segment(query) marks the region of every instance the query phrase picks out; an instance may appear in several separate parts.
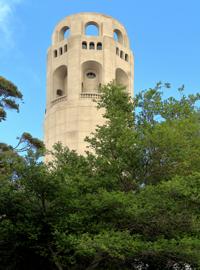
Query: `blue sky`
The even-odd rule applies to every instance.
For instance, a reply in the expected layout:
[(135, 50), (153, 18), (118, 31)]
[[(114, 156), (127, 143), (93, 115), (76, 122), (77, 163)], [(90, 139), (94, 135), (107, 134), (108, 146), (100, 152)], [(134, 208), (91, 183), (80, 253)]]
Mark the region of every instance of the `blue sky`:
[[(14, 145), (17, 137), (25, 131), (30, 132), (34, 137), (43, 138), (43, 121), (45, 106), (46, 60), (46, 51), (51, 42), (51, 34), (56, 24), (64, 17), (74, 13), (91, 11), (104, 13), (114, 17), (124, 24), (130, 37), (131, 45), (135, 58), (135, 79), (134, 83), (135, 93), (142, 89), (144, 89), (154, 86), (157, 81), (171, 82), (174, 89), (185, 83), (187, 93), (195, 93), (200, 90), (200, 0), (194, 0), (92, 0), (0, 0), (0, 74), (15, 83), (23, 93), (24, 97), (24, 104), (21, 104), (20, 114), (9, 111), (7, 121), (0, 123), (0, 141)], [(170, 93), (172, 96), (174, 90), (172, 89)]]

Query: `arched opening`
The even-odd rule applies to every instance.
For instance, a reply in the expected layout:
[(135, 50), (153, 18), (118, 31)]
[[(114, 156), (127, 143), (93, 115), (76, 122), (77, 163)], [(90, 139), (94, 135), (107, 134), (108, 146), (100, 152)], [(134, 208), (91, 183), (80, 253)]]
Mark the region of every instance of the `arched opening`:
[(125, 61), (129, 62), (127, 61), (129, 61), (129, 57), (128, 54), (125, 54)]
[(67, 67), (63, 65), (62, 65), (54, 71), (53, 76), (53, 84), (54, 94), (54, 98), (56, 98), (67, 94)]
[(124, 58), (124, 54), (123, 51), (120, 51), (120, 58), (124, 59), (122, 58)]
[(115, 80), (117, 85), (121, 85), (126, 87), (127, 89), (128, 87), (128, 74), (127, 76), (126, 72), (119, 68), (116, 69)]
[(90, 42), (89, 47), (89, 49), (94, 50), (95, 49), (95, 45), (94, 42)]
[(86, 24), (85, 29), (85, 35), (90, 36), (99, 36), (99, 27), (97, 23), (94, 22), (90, 22)]
[(122, 44), (123, 44), (123, 36), (121, 31), (117, 29), (115, 29), (113, 34), (114, 40)]
[(82, 42), (82, 49), (87, 49), (87, 42), (83, 41), (85, 42)]
[(99, 42), (97, 44), (97, 50), (102, 50), (102, 44), (103, 43)]
[(59, 49), (59, 54), (62, 55), (63, 54), (63, 50), (61, 46)]
[(61, 41), (68, 38), (70, 34), (70, 28), (68, 26), (64, 26), (60, 31), (59, 36), (59, 41)]
[(92, 92), (96, 93), (99, 92), (99, 85), (101, 85), (102, 81), (102, 68), (101, 64), (95, 61), (87, 61), (82, 64), (82, 92), (87, 92), (91, 93)]
[(118, 42), (118, 36), (114, 30), (113, 36), (114, 40)]

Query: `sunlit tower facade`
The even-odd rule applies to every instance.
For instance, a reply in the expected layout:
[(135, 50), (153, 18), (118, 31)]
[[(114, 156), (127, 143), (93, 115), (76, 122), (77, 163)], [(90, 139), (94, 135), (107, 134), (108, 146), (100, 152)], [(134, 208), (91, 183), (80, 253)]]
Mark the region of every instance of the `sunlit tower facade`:
[[(75, 150), (80, 154), (84, 154), (87, 144), (83, 139), (95, 130), (96, 125), (100, 125), (104, 122), (101, 111), (97, 110), (95, 101), (101, 96), (100, 87), (113, 81), (119, 84), (125, 85), (128, 92), (132, 97), (133, 93), (134, 64), (133, 55), (130, 48), (128, 36), (123, 25), (111, 17), (102, 14), (94, 13), (80, 13), (67, 17), (58, 23), (52, 35), (52, 44), (47, 53), (47, 80), (46, 109), (44, 127), (44, 141), (47, 149), (51, 149), (55, 143), (60, 142), (71, 149)], [(92, 26), (93, 32), (88, 34)]]

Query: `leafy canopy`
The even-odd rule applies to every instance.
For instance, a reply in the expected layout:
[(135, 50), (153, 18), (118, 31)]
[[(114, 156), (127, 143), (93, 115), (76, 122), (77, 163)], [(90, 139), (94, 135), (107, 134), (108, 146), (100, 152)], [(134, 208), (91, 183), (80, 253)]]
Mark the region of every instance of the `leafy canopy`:
[[(86, 139), (89, 146), (86, 156), (80, 156), (75, 152), (63, 147), (59, 144), (55, 145), (52, 155), (55, 159), (47, 164), (43, 163), (38, 157), (28, 150), (26, 157), (20, 157), (15, 150), (16, 155), (8, 158), (6, 164), (14, 164), (0, 176), (0, 265), (5, 269), (55, 269), (90, 270), (145, 269), (149, 270), (180, 269), (200, 269), (200, 196), (200, 143), (199, 110), (197, 106), (200, 94), (185, 96), (183, 88), (179, 89), (180, 99), (171, 98), (163, 99), (162, 89), (163, 85), (159, 84), (154, 88), (141, 92), (132, 100), (127, 94), (124, 88), (110, 83), (102, 89), (102, 98), (97, 105), (104, 115), (105, 125), (97, 127), (94, 133)], [(164, 87), (171, 87), (168, 83)]]

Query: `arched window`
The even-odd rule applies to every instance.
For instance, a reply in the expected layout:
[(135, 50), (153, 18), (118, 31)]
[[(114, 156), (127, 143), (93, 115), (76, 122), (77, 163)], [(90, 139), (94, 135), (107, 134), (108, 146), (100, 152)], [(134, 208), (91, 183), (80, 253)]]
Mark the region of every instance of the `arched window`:
[(59, 49), (59, 54), (62, 55), (63, 54), (63, 50), (61, 46)]
[(87, 42), (83, 41), (85, 42), (82, 42), (82, 49), (87, 49)]
[(85, 29), (85, 35), (90, 36), (98, 36), (99, 34), (99, 27), (97, 23), (93, 22), (90, 22), (86, 24)]
[(58, 50), (54, 50), (54, 57), (57, 57), (58, 56), (57, 51)]
[(125, 61), (127, 61), (128, 63), (129, 59), (128, 54), (125, 54)]
[(114, 40), (118, 42), (118, 36), (115, 31), (114, 32), (113, 36)]
[(90, 42), (89, 47), (89, 49), (94, 50), (95, 49), (95, 45), (94, 42)]
[(102, 50), (102, 43), (100, 42), (98, 43), (97, 44), (97, 50)]
[(124, 59), (122, 58), (124, 58), (124, 54), (123, 51), (120, 51), (120, 58)]
[(62, 65), (55, 70), (53, 74), (53, 87), (54, 91), (53, 98), (59, 97), (63, 95), (66, 95), (67, 91), (67, 72), (68, 74), (66, 65)]
[(60, 31), (59, 36), (59, 41), (61, 41), (68, 38), (70, 34), (70, 28), (68, 26), (64, 26)]
[(82, 92), (90, 92), (88, 93), (94, 92), (98, 93), (99, 91), (99, 84), (101, 84), (102, 80), (102, 68), (101, 64), (95, 61), (87, 61), (82, 64)]
[(116, 29), (115, 29), (113, 34), (114, 40), (122, 44), (123, 44), (123, 36), (120, 30)]
[(67, 52), (68, 49), (67, 44), (64, 46), (64, 52)]
[(117, 46), (116, 51), (116, 55), (119, 55), (119, 48)]

